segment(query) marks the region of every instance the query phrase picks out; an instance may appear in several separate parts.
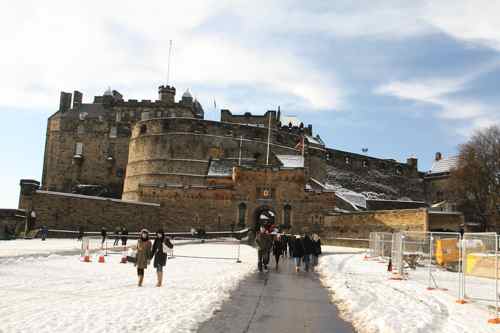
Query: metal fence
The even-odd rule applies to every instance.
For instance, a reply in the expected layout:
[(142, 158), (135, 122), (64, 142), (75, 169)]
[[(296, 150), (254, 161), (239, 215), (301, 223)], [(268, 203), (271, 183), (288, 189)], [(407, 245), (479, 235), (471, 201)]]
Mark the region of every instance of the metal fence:
[(493, 318), (499, 318), (499, 305), (500, 301), (499, 288), (499, 237), (494, 233), (465, 233), (463, 236), (462, 249), (463, 247), (463, 299), (475, 302), (487, 308)]
[(388, 260), (391, 258), (392, 246), (393, 234), (386, 232), (371, 232), (370, 234), (369, 243), (368, 258), (382, 260)]
[(464, 303), (471, 301), (487, 308), (491, 317), (490, 322), (500, 323), (500, 297), (499, 293), (500, 261), (499, 254), (500, 237), (494, 233), (465, 233), (462, 237), (459, 233), (447, 232), (412, 232), (405, 231), (392, 234), (392, 271), (401, 277), (417, 281), (426, 286), (428, 291), (441, 290), (457, 298), (457, 303)]

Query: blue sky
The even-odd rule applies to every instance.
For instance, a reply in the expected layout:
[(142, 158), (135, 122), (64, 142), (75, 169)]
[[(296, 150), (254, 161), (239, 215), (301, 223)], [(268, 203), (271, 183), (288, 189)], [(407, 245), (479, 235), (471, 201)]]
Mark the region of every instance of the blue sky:
[(235, 113), (250, 112), (259, 114), (279, 106), (284, 114), (299, 116), (305, 123), (311, 123), (330, 147), (356, 152), (367, 146), (370, 155), (404, 161), (413, 154), (418, 158), (420, 171), (428, 170), (436, 150), (450, 156), (476, 130), (499, 122), (500, 50), (500, 1), (392, 1), (184, 1), (175, 4), (169, 1), (128, 1), (44, 2), (21, 0), (0, 5), (0, 32), (2, 51), (0, 55), (1, 173), (0, 207), (17, 207), (20, 178), (41, 179), (46, 120), (57, 108), (59, 91), (81, 90), (87, 102), (110, 86), (120, 91), (126, 98), (155, 99), (158, 85), (165, 83), (169, 40), (174, 42), (171, 80), (180, 93), (188, 87), (204, 106), (208, 119), (219, 119), (212, 102)]

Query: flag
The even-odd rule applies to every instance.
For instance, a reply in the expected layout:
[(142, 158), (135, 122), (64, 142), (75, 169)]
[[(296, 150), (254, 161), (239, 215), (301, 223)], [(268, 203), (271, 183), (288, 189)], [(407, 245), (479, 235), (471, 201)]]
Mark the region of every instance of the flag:
[(304, 136), (301, 136), (299, 141), (295, 147), (295, 149), (303, 151), (304, 147)]

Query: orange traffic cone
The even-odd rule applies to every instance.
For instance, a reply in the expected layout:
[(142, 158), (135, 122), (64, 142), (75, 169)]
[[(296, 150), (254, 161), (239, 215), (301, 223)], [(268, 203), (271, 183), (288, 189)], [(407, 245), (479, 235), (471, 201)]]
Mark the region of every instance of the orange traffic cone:
[(90, 262), (91, 260), (90, 261), (90, 256), (88, 246), (85, 251), (83, 261), (86, 262)]
[(99, 263), (105, 263), (105, 259), (103, 254), (100, 254), (98, 260)]

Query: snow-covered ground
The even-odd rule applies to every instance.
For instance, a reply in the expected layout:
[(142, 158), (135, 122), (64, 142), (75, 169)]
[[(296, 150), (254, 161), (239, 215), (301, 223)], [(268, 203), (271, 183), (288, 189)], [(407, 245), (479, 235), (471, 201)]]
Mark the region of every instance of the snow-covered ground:
[[(248, 246), (241, 246), (242, 263), (231, 260), (202, 259), (179, 257), (169, 260), (164, 270), (164, 287), (155, 288), (156, 278), (155, 269), (151, 265), (146, 271), (144, 286), (138, 289), (135, 267), (131, 264), (120, 264), (120, 254), (108, 254), (105, 264), (97, 262), (95, 254), (91, 263), (80, 262), (80, 255), (59, 255), (58, 252), (79, 251), (81, 244), (73, 240), (51, 240), (44, 242), (36, 240), (0, 242), (0, 333), (21, 332), (187, 332), (195, 330), (200, 323), (210, 318), (237, 285), (240, 280), (255, 269), (256, 251)], [(223, 257), (233, 257), (236, 252), (235, 245), (217, 244), (198, 244), (176, 246), (176, 254), (181, 255)]]
[(70, 239), (48, 239), (44, 241), (40, 239), (33, 239), (29, 240), (21, 239), (15, 239), (17, 240), (0, 241), (0, 258), (7, 257), (37, 255), (48, 255), (56, 253), (79, 253), (81, 248), (81, 242)]
[[(418, 272), (410, 272), (410, 279), (401, 281), (388, 279), (387, 265), (374, 261), (363, 261), (364, 253), (357, 249), (334, 247), (324, 247), (324, 252), (331, 254), (320, 257), (319, 270), (323, 284), (329, 288), (332, 293), (333, 300), (338, 304), (345, 319), (352, 322), (360, 332), (381, 332), (385, 333), (400, 332), (466, 332), (475, 333), (500, 332), (500, 325), (488, 324), (489, 314), (488, 310), (480, 305), (471, 303), (462, 305), (455, 302), (457, 298), (452, 293), (439, 290), (427, 291), (427, 276), (423, 270)], [(440, 286), (452, 288), (455, 278), (450, 272), (436, 272)], [(469, 282), (476, 281), (481, 288), (481, 281), (468, 278)], [(469, 291), (475, 290), (469, 283)]]

